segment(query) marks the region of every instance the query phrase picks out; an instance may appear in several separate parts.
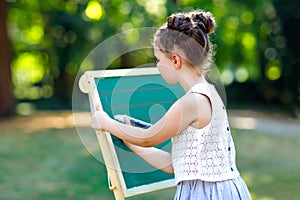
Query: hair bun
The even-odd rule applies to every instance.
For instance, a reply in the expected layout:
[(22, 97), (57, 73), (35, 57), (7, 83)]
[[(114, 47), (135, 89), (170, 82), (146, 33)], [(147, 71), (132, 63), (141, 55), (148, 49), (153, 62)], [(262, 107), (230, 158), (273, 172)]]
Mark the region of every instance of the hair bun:
[(167, 20), (167, 27), (172, 30), (175, 30), (180, 32), (184, 32), (191, 29), (193, 26), (192, 22), (190, 18), (182, 14), (177, 14), (175, 15), (171, 15)]
[(191, 17), (193, 21), (197, 24), (197, 26), (207, 34), (208, 34), (212, 33), (215, 27), (215, 21), (211, 13), (209, 12), (194, 12), (196, 13), (192, 13)]

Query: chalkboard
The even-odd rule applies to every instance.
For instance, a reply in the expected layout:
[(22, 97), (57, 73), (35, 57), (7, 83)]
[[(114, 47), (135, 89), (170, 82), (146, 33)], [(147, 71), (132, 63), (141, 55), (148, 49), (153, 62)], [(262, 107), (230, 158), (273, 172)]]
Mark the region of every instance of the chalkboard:
[[(82, 91), (89, 93), (90, 101), (92, 112), (99, 103), (102, 109), (108, 113), (112, 117), (118, 114), (125, 114), (149, 123), (154, 123), (161, 118), (173, 103), (185, 93), (178, 84), (171, 85), (165, 82), (156, 68), (135, 68), (133, 69), (110, 70), (100, 71), (89, 71), (85, 73), (80, 81)], [(111, 178), (111, 182), (118, 182), (113, 189), (121, 189), (121, 196), (126, 197), (174, 186), (174, 176), (166, 173), (153, 167), (136, 154), (132, 152), (125, 146), (121, 140), (105, 132), (105, 140), (98, 137), (100, 146), (106, 146), (109, 150), (101, 149), (103, 154), (112, 154), (102, 156), (109, 158), (111, 157), (108, 169), (114, 171), (117, 177)], [(169, 140), (157, 146), (157, 147), (170, 152), (171, 150), (171, 141)]]

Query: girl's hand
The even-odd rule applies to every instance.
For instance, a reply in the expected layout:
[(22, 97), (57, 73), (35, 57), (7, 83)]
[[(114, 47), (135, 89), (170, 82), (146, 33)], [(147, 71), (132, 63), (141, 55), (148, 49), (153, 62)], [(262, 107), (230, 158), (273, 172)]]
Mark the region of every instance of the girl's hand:
[(130, 125), (132, 125), (130, 121), (130, 117), (126, 115), (124, 115), (124, 123)]
[(112, 125), (112, 120), (108, 115), (106, 112), (102, 111), (95, 111), (97, 112), (93, 113), (92, 118), (92, 123), (91, 125), (93, 129), (102, 130), (107, 130), (107, 126), (108, 127)]
[[(126, 115), (124, 115), (124, 123), (130, 125), (132, 125), (130, 121), (130, 117)], [(137, 145), (134, 145), (123, 140), (123, 142), (128, 148), (132, 150), (133, 147)]]

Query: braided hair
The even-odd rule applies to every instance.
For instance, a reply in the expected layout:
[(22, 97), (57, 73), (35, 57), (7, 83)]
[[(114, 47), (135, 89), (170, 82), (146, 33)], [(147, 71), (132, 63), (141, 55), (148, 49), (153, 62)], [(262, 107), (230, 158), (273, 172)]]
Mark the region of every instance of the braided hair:
[(173, 14), (167, 18), (167, 22), (162, 26), (158, 29), (154, 37), (154, 42), (155, 48), (159, 48), (162, 52), (167, 53), (178, 53), (189, 63), (195, 67), (196, 67), (202, 72), (207, 72), (210, 67), (212, 54), (211, 45), (209, 38), (209, 34), (213, 32), (216, 24), (214, 19), (211, 13), (207, 12), (199, 11), (201, 12), (195, 11), (187, 13), (181, 13)]

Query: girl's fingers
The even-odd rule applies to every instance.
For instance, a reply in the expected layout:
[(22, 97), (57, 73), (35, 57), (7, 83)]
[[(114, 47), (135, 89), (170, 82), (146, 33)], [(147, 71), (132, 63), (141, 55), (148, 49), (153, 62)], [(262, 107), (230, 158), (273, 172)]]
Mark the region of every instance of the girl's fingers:
[(125, 115), (124, 116), (124, 122), (127, 124), (131, 125), (130, 118), (129, 116)]
[(101, 125), (98, 121), (96, 116), (95, 113), (92, 115), (92, 118), (91, 125), (93, 129), (102, 129)]
[(99, 111), (100, 109), (100, 105), (96, 105), (96, 111)]

